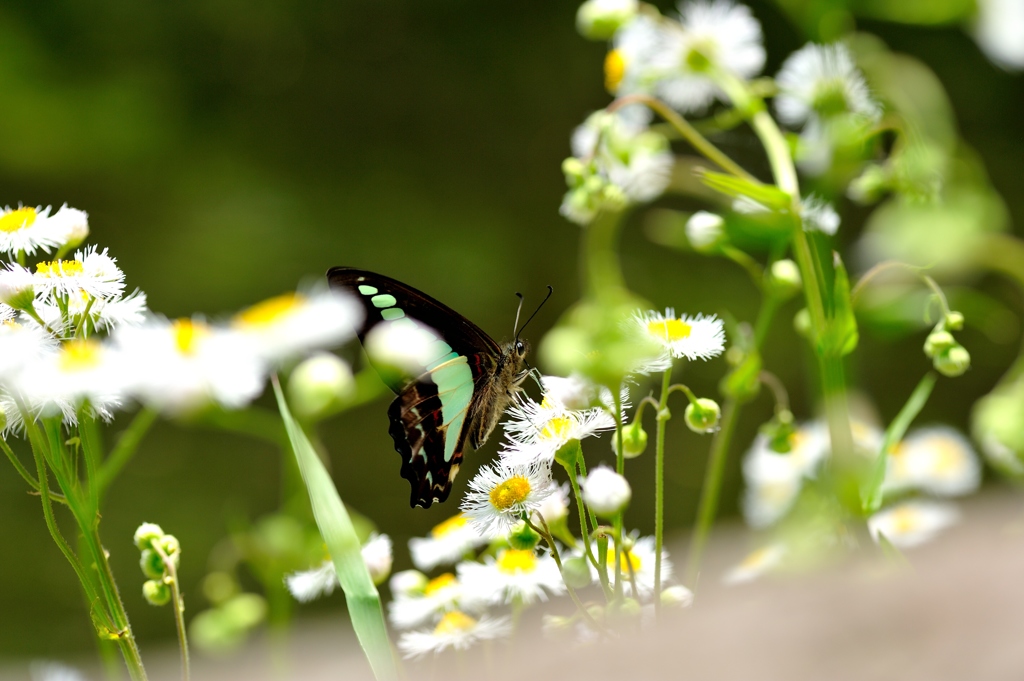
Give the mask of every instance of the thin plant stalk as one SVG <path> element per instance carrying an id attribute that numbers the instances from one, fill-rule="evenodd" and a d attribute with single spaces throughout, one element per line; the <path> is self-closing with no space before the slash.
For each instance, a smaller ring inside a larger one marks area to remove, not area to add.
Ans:
<path id="1" fill-rule="evenodd" d="M 174 562 L 162 549 L 157 542 L 152 542 L 152 548 L 160 557 L 168 574 L 178 638 L 182 670 L 182 681 L 190 681 L 190 663 L 186 629 L 184 619 L 184 604 L 180 589 L 176 566 Z"/>
<path id="2" fill-rule="evenodd" d="M 664 474 L 665 436 L 667 423 L 671 415 L 668 408 L 672 370 L 670 366 L 663 374 L 660 398 L 656 418 L 656 453 L 655 522 L 655 558 L 654 581 L 654 605 L 656 614 L 660 612 L 662 583 L 662 556 L 664 525 Z"/>

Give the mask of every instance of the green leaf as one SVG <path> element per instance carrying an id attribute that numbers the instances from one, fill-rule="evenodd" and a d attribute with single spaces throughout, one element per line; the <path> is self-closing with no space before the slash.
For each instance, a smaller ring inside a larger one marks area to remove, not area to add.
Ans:
<path id="1" fill-rule="evenodd" d="M 834 349 L 840 357 L 849 354 L 856 348 L 859 339 L 856 319 L 854 315 L 848 274 L 838 255 L 835 260 L 833 295 L 833 318 L 831 326 L 833 337 Z"/>
<path id="2" fill-rule="evenodd" d="M 937 376 L 930 372 L 924 376 L 894 420 L 890 424 L 885 434 L 879 455 L 876 460 L 871 476 L 861 490 L 862 511 L 866 514 L 872 514 L 880 508 L 883 498 L 882 487 L 884 482 L 889 452 L 893 446 L 902 440 L 907 430 L 928 400 L 936 382 Z"/>
<path id="3" fill-rule="evenodd" d="M 276 376 L 273 382 L 279 410 L 309 494 L 316 522 L 333 561 L 340 585 L 345 594 L 348 608 L 354 630 L 377 679 L 390 680 L 399 678 L 399 670 L 387 631 L 379 595 L 361 555 L 361 547 L 358 535 L 330 476 L 304 432 L 291 415 Z"/>
<path id="4" fill-rule="evenodd" d="M 784 211 L 789 210 L 792 204 L 792 196 L 772 185 L 767 185 L 726 174 L 706 170 L 700 173 L 700 179 L 710 188 L 721 193 L 734 198 L 746 197 L 772 211 Z"/>

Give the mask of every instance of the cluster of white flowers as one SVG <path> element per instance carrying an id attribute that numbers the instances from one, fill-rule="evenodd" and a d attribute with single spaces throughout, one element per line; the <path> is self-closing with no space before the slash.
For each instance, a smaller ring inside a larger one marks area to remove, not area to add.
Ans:
<path id="1" fill-rule="evenodd" d="M 0 216 L 0 250 L 11 260 L 0 263 L 0 406 L 4 414 L 4 432 L 18 431 L 26 419 L 59 415 L 72 424 L 83 409 L 108 420 L 116 409 L 138 402 L 173 415 L 187 414 L 215 403 L 230 409 L 244 406 L 261 393 L 269 372 L 280 365 L 320 349 L 335 346 L 352 336 L 362 313 L 357 303 L 329 290 L 285 294 L 256 305 L 223 322 L 214 323 L 198 318 L 169 320 L 148 311 L 144 292 L 126 292 L 125 275 L 109 251 L 95 246 L 79 247 L 89 233 L 86 213 L 64 206 L 51 216 L 50 209 L 8 208 Z M 27 257 L 54 251 L 57 257 L 27 266 Z"/>

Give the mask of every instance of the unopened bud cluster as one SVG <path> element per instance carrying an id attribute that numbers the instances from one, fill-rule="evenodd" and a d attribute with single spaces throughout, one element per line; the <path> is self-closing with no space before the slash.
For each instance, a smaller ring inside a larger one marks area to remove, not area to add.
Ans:
<path id="1" fill-rule="evenodd" d="M 699 398 L 688 405 L 684 413 L 684 419 L 687 425 L 692 431 L 703 434 L 715 432 L 718 428 L 721 412 L 719 405 L 715 401 L 708 398 Z"/>
<path id="2" fill-rule="evenodd" d="M 168 561 L 176 571 L 180 560 L 181 547 L 177 538 L 164 532 L 160 526 L 152 523 L 144 523 L 135 531 L 134 542 L 141 552 L 140 567 L 144 575 L 149 579 L 143 585 L 143 597 L 152 605 L 158 606 L 167 604 L 171 598 L 170 585 L 174 578 L 170 572 Z"/>
<path id="3" fill-rule="evenodd" d="M 943 319 L 928 336 L 924 345 L 924 352 L 933 362 L 934 367 L 941 373 L 950 377 L 961 376 L 970 366 L 970 353 L 953 337 L 952 332 L 962 329 L 964 321 L 963 314 L 954 311 L 945 315 Z"/>

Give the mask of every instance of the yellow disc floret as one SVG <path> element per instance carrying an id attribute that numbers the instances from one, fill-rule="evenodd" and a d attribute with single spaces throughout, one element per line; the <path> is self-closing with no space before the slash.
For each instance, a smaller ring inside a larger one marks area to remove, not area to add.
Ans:
<path id="1" fill-rule="evenodd" d="M 689 337 L 692 331 L 692 327 L 688 324 L 680 319 L 668 319 L 664 320 L 655 320 L 648 322 L 647 326 L 649 333 L 660 339 L 670 341 L 675 341 L 682 340 Z"/>
<path id="2" fill-rule="evenodd" d="M 236 317 L 237 323 L 243 326 L 269 326 L 288 316 L 305 303 L 305 297 L 300 294 L 293 292 L 274 297 L 261 302 L 239 313 Z"/>
<path id="3" fill-rule="evenodd" d="M 572 427 L 573 423 L 569 417 L 562 416 L 558 416 L 551 419 L 545 424 L 541 430 L 541 435 L 543 439 L 558 440 L 563 439 L 567 437 Z"/>
<path id="4" fill-rule="evenodd" d="M 209 330 L 207 326 L 200 322 L 196 322 L 190 319 L 182 318 L 174 322 L 171 329 L 174 339 L 175 345 L 179 352 L 184 355 L 194 355 L 202 339 L 209 335 Z"/>
<path id="5" fill-rule="evenodd" d="M 436 525 L 431 531 L 431 536 L 435 539 L 439 539 L 452 533 L 462 529 L 467 526 L 468 522 L 467 518 L 462 514 L 458 514 Z"/>
<path id="6" fill-rule="evenodd" d="M 67 373 L 79 372 L 95 368 L 100 364 L 101 354 L 101 347 L 99 343 L 90 339 L 70 340 L 62 345 L 58 362 L 60 370 Z"/>
<path id="7" fill-rule="evenodd" d="M 47 278 L 57 278 L 81 275 L 84 271 L 84 267 L 82 262 L 77 260 L 56 260 L 54 261 L 45 261 L 37 263 L 36 268 L 36 275 Z"/>
<path id="8" fill-rule="evenodd" d="M 454 634 L 472 631 L 477 624 L 477 620 L 459 611 L 452 611 L 445 614 L 436 626 L 434 634 Z"/>
<path id="9" fill-rule="evenodd" d="M 453 573 L 445 573 L 429 581 L 424 589 L 424 594 L 428 596 L 432 595 L 446 588 L 454 585 L 457 583 L 457 579 Z"/>
<path id="10" fill-rule="evenodd" d="M 489 496 L 490 502 L 494 507 L 500 510 L 507 510 L 525 501 L 531 491 L 530 481 L 525 476 L 514 476 L 503 481 L 492 489 Z"/>
<path id="11" fill-rule="evenodd" d="M 532 572 L 536 569 L 537 563 L 536 555 L 533 550 L 520 550 L 510 549 L 502 552 L 496 563 L 499 570 L 507 574 L 526 573 Z"/>
<path id="12" fill-rule="evenodd" d="M 35 208 L 27 207 L 22 207 L 0 215 L 0 232 L 13 233 L 29 227 L 35 222 L 37 215 Z"/>
<path id="13" fill-rule="evenodd" d="M 605 82 L 605 87 L 609 93 L 614 94 L 618 91 L 625 74 L 626 64 L 624 57 L 621 50 L 613 49 L 606 56 L 604 64 Z"/>
<path id="14" fill-rule="evenodd" d="M 631 572 L 635 573 L 639 571 L 641 567 L 641 560 L 634 552 L 626 550 L 621 552 L 621 569 L 627 573 Z M 607 558 L 608 566 L 614 569 L 615 563 L 615 552 L 609 552 Z"/>

